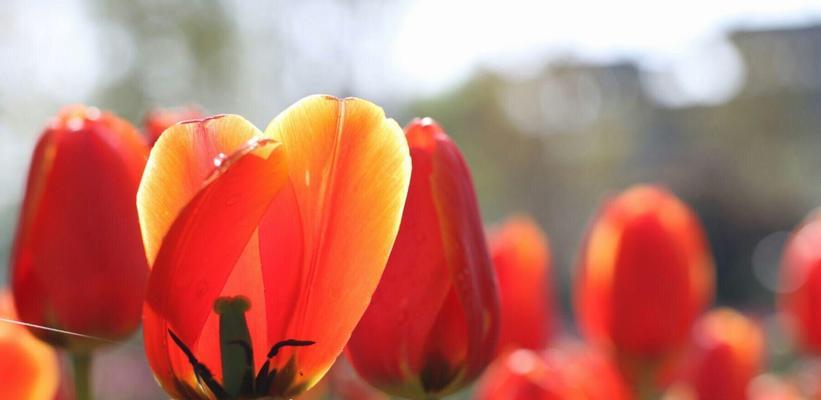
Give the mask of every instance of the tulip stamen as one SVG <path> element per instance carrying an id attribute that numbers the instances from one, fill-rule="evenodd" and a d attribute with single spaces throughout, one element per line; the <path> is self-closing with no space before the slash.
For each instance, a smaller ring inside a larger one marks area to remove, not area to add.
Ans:
<path id="1" fill-rule="evenodd" d="M 236 297 L 219 297 L 214 304 L 214 311 L 219 315 L 222 371 L 222 383 L 217 381 L 208 367 L 199 361 L 181 339 L 169 329 L 170 336 L 187 358 L 199 383 L 205 385 L 218 400 L 229 400 L 243 398 L 252 398 L 268 396 L 278 372 L 276 368 L 271 369 L 271 361 L 283 347 L 301 347 L 313 345 L 315 341 L 288 339 L 275 343 L 266 355 L 266 360 L 257 373 L 253 374 L 254 358 L 250 335 L 244 313 L 250 309 L 250 301 L 241 295 Z"/>

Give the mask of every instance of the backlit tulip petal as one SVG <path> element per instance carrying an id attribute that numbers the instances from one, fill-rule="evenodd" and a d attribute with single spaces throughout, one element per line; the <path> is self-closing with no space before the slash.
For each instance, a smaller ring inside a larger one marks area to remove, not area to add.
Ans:
<path id="1" fill-rule="evenodd" d="M 30 334 L 23 326 L 7 322 L 0 322 L 0 398 L 4 399 L 27 400 L 49 400 L 54 398 L 59 382 L 59 366 L 57 356 L 53 350 Z M 0 289 L 0 317 L 11 320 L 17 320 L 11 294 Z"/>
<path id="2" fill-rule="evenodd" d="M 501 302 L 501 325 L 499 348 L 524 348 L 540 351 L 546 347 L 553 327 L 553 293 L 550 283 L 550 255 L 546 236 L 530 217 L 513 217 L 490 234 L 490 249 L 499 284 L 499 291 Z"/>
<path id="3" fill-rule="evenodd" d="M 151 151 L 151 157 L 145 168 L 145 173 L 137 196 L 141 230 L 149 263 L 153 264 L 163 238 L 179 212 L 202 188 L 205 180 L 227 156 L 233 154 L 254 137 L 261 136 L 261 132 L 242 117 L 235 115 L 220 115 L 176 125 L 170 127 L 167 134 L 157 141 Z"/>
<path id="4" fill-rule="evenodd" d="M 385 272 L 368 310 L 355 331 L 348 345 L 348 356 L 359 373 L 366 381 L 390 393 L 413 398 L 423 398 L 429 395 L 439 396 L 456 391 L 470 382 L 483 370 L 494 354 L 498 331 L 498 301 L 495 278 L 487 250 L 473 187 L 468 169 L 458 149 L 438 126 L 429 119 L 413 121 L 406 130 L 413 166 L 410 188 L 400 229 Z"/>
<path id="5" fill-rule="evenodd" d="M 263 275 L 269 312 L 276 313 L 269 320 L 269 341 L 275 341 L 285 337 L 295 337 L 322 340 L 322 344 L 299 350 L 301 363 L 313 367 L 303 372 L 312 375 L 327 370 L 344 347 L 353 329 L 366 308 L 381 276 L 398 230 L 408 185 L 410 168 L 407 145 L 397 124 L 371 103 L 353 98 L 341 100 L 326 96 L 312 96 L 301 101 L 278 116 L 266 129 L 266 133 L 283 145 L 293 189 L 293 198 L 279 203 L 287 215 L 300 216 L 299 220 L 269 219 L 261 228 L 261 245 L 266 251 L 296 254 L 291 242 L 299 239 L 265 235 L 271 229 L 302 235 L 301 259 L 285 257 L 263 258 Z M 298 261 L 298 267 L 291 271 L 283 259 Z M 286 331 L 280 323 L 283 319 L 290 322 Z"/>
<path id="6" fill-rule="evenodd" d="M 145 310 L 145 347 L 155 374 L 170 395 L 192 398 L 209 398 L 239 372 L 222 370 L 225 360 L 222 338 L 223 316 L 217 316 L 215 299 L 241 295 L 250 307 L 243 313 L 250 341 L 247 349 L 253 352 L 253 371 L 277 372 L 269 387 L 258 383 L 249 388 L 255 395 L 292 396 L 304 391 L 321 378 L 341 351 L 377 285 L 397 231 L 410 175 L 410 158 L 400 129 L 376 106 L 362 100 L 315 96 L 302 100 L 276 118 L 263 135 L 238 117 L 222 117 L 212 124 L 193 121 L 194 129 L 181 124 L 166 131 L 154 147 L 140 192 L 140 210 L 149 256 L 157 249 Z M 298 347 L 284 347 L 270 361 L 266 355 L 273 345 L 288 338 L 309 342 Z M 198 379 L 184 347 L 213 374 L 214 380 Z M 188 187 L 168 189 L 170 183 L 190 183 Z M 213 173 L 215 156 L 220 170 L 216 177 L 206 178 Z"/>
<path id="7" fill-rule="evenodd" d="M 177 123 L 182 121 L 186 121 L 198 119 L 205 117 L 200 109 L 194 105 L 189 107 L 169 109 L 153 109 L 146 114 L 143 122 L 144 132 L 150 145 L 154 144 L 165 130 Z"/>
<path id="8" fill-rule="evenodd" d="M 163 242 L 163 246 L 154 265 L 146 299 L 144 334 L 147 354 L 157 376 L 163 379 L 173 369 L 176 376 L 193 376 L 191 366 L 168 336 L 168 329 L 174 331 L 189 347 L 198 349 L 200 362 L 213 362 L 208 365 L 217 376 L 221 376 L 218 360 L 219 347 L 197 345 L 208 318 L 212 313 L 213 300 L 223 294 L 226 283 L 273 198 L 287 182 L 287 171 L 284 167 L 284 155 L 275 143 L 261 145 L 260 149 L 270 147 L 268 156 L 261 156 L 253 152 L 238 155 L 238 159 L 225 166 L 225 170 L 193 198 L 179 215 Z M 263 302 L 255 302 L 253 312 L 264 316 Z M 180 384 L 170 380 L 161 382 L 168 391 Z M 263 355 L 268 349 L 257 353 Z M 193 264 L 195 268 L 186 267 Z"/>
<path id="9" fill-rule="evenodd" d="M 136 130 L 128 123 L 106 112 L 80 106 L 65 108 L 41 136 L 34 153 L 24 203 L 12 258 L 12 284 L 19 317 L 27 322 L 115 340 L 123 339 L 138 326 L 142 299 L 148 271 L 141 239 L 134 199 L 147 154 L 147 148 Z M 42 339 L 74 349 L 85 348 L 103 343 L 38 330 L 33 332 Z"/>
<path id="10" fill-rule="evenodd" d="M 781 273 L 782 285 L 787 292 L 782 295 L 779 300 L 780 306 L 788 320 L 790 329 L 804 351 L 814 354 L 821 354 L 821 315 L 818 310 L 821 305 L 821 213 L 816 212 L 807 219 L 795 232 L 787 243 L 781 266 Z"/>

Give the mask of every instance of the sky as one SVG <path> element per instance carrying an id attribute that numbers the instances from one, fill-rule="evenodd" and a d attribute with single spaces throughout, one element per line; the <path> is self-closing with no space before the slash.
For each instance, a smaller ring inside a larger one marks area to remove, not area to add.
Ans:
<path id="1" fill-rule="evenodd" d="M 465 81 L 479 67 L 502 71 L 512 78 L 525 78 L 542 68 L 546 61 L 567 57 L 590 62 L 636 61 L 652 77 L 658 74 L 663 82 L 675 81 L 679 89 L 670 92 L 665 85 L 647 85 L 658 101 L 674 106 L 696 103 L 718 103 L 732 96 L 743 81 L 744 69 L 735 50 L 725 39 L 726 32 L 739 28 L 798 25 L 821 21 L 821 1 L 782 0 L 736 0 L 669 2 L 642 0 L 627 1 L 423 0 L 389 3 L 362 1 L 356 5 L 367 12 L 350 14 L 334 0 L 319 0 L 303 3 L 261 3 L 224 0 L 225 9 L 233 10 L 249 55 L 236 61 L 244 92 L 236 104 L 226 101 L 242 113 L 267 115 L 282 102 L 318 91 L 334 93 L 346 71 L 336 71 L 336 52 L 352 50 L 357 61 L 348 67 L 354 82 L 350 92 L 387 103 L 440 93 Z M 21 197 L 28 157 L 43 123 L 63 104 L 89 101 L 95 89 L 124 76 L 137 62 L 150 67 L 160 78 L 143 83 L 158 98 L 177 98 L 167 92 L 189 94 L 190 79 L 166 79 L 169 72 L 186 78 L 196 67 L 187 53 L 174 50 L 182 43 L 178 37 L 165 37 L 156 44 L 163 57 L 135 60 L 134 42 L 120 26 L 95 20 L 87 0 L 55 2 L 10 0 L 0 2 L 0 113 L 0 171 L 0 184 L 13 189 L 0 193 L 0 207 L 15 203 Z M 278 54 L 264 54 L 271 44 L 263 33 L 279 32 L 268 23 L 272 16 L 291 28 L 292 46 L 297 46 L 304 62 L 281 77 L 271 73 Z M 367 13 L 370 7 L 385 7 L 385 15 Z M 353 15 L 355 22 L 339 22 L 344 15 Z M 346 40 L 344 30 L 356 32 Z M 352 39 L 352 47 L 339 43 Z"/>
<path id="2" fill-rule="evenodd" d="M 392 60 L 395 67 L 407 78 L 403 81 L 409 90 L 424 93 L 435 93 L 464 79 L 477 67 L 506 70 L 518 75 L 526 75 L 541 67 L 545 59 L 568 56 L 590 62 L 610 62 L 622 60 L 634 60 L 647 70 L 672 70 L 685 85 L 722 86 L 720 81 L 738 79 L 730 75 L 739 74 L 736 57 L 728 52 L 725 34 L 732 29 L 806 24 L 821 21 L 821 2 L 796 0 L 734 0 L 671 2 L 647 0 L 619 1 L 595 1 L 591 0 L 557 1 L 498 0 L 484 1 L 458 0 L 447 1 L 417 0 L 406 11 L 393 49 Z M 732 88 L 718 87 L 718 94 L 702 93 L 710 89 L 694 87 L 696 97 L 719 96 L 714 101 L 720 101 Z M 712 69 L 730 76 L 703 83 L 703 78 Z M 701 63 L 699 59 L 707 59 L 708 65 Z"/>

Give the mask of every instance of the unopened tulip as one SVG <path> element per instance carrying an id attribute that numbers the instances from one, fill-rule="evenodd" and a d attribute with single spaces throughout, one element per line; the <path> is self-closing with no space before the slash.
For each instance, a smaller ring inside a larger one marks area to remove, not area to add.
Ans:
<path id="1" fill-rule="evenodd" d="M 412 398 L 440 397 L 461 389 L 477 377 L 494 356 L 498 335 L 499 314 L 497 289 L 469 170 L 457 147 L 437 124 L 429 119 L 416 119 L 405 129 L 413 166 L 410 187 L 400 229 L 383 277 L 368 309 L 351 338 L 347 348 L 349 358 L 361 377 L 374 386 L 390 394 Z"/>
<path id="2" fill-rule="evenodd" d="M 83 106 L 73 106 L 63 109 L 42 134 L 34 150 L 11 262 L 12 285 L 18 317 L 24 322 L 75 333 L 70 335 L 51 330 L 33 329 L 32 333 L 48 343 L 68 349 L 74 357 L 77 397 L 82 400 L 89 396 L 88 376 L 91 350 L 101 344 L 126 338 L 138 328 L 148 271 L 135 204 L 136 192 L 147 158 L 147 146 L 135 128 L 112 114 Z"/>
<path id="3" fill-rule="evenodd" d="M 550 255 L 547 238 L 534 221 L 526 217 L 513 217 L 490 234 L 490 251 L 498 279 L 501 310 L 499 349 L 525 348 L 533 350 L 542 350 L 546 347 L 553 328 L 553 294 L 550 282 Z"/>
<path id="4" fill-rule="evenodd" d="M 31 335 L 23 326 L 10 322 L 17 320 L 11 295 L 7 292 L 0 290 L 0 318 L 4 319 L 0 323 L 0 398 L 4 399 L 25 400 L 49 400 L 53 399 L 58 388 L 59 380 L 59 366 L 57 357 L 54 350 Z"/>
<path id="5" fill-rule="evenodd" d="M 742 400 L 747 399 L 748 386 L 761 370 L 763 361 L 764 343 L 763 333 L 758 325 L 739 313 L 729 309 L 718 309 L 707 314 L 697 323 L 694 330 L 693 345 L 688 373 L 689 381 L 697 398 L 701 400 Z"/>
<path id="6" fill-rule="evenodd" d="M 401 128 L 372 103 L 352 98 L 342 100 L 328 96 L 312 96 L 299 101 L 274 119 L 263 133 L 237 115 L 216 116 L 174 125 L 163 134 L 153 148 L 138 195 L 138 206 L 148 258 L 152 265 L 144 312 L 144 343 L 148 361 L 158 381 L 172 397 L 185 399 L 283 397 L 295 396 L 314 385 L 333 364 L 367 306 L 381 276 L 397 233 L 412 166 Z"/>
<path id="7" fill-rule="evenodd" d="M 146 114 L 143 122 L 144 132 L 150 145 L 153 145 L 164 131 L 171 126 L 177 123 L 184 121 L 198 119 L 205 117 L 200 108 L 192 106 L 182 108 L 162 109 L 158 108 L 150 111 Z"/>
<path id="8" fill-rule="evenodd" d="M 791 237 L 787 243 L 781 266 L 781 272 L 782 282 L 785 292 L 780 299 L 780 305 L 789 323 L 789 327 L 794 334 L 798 343 L 803 350 L 812 354 L 821 354 L 821 305 L 821 213 L 815 213 L 802 224 Z"/>
<path id="9" fill-rule="evenodd" d="M 605 355 L 594 350 L 577 345 L 562 345 L 543 354 L 524 349 L 515 350 L 500 357 L 488 369 L 481 379 L 474 397 L 477 400 L 556 400 L 575 399 L 598 400 L 629 400 L 629 392 L 617 370 Z"/>
<path id="10" fill-rule="evenodd" d="M 25 322 L 113 340 L 124 339 L 137 328 L 148 269 L 142 244 L 135 202 L 137 189 L 146 160 L 148 149 L 136 130 L 128 123 L 109 113 L 92 108 L 75 106 L 64 109 L 45 131 L 36 146 L 32 160 L 12 258 L 12 284 L 18 316 Z M 102 342 L 37 329 L 32 331 L 38 337 L 52 344 L 65 347 L 73 351 L 83 351 Z"/>
<path id="11" fill-rule="evenodd" d="M 636 186 L 605 203 L 590 228 L 581 255 L 576 290 L 576 312 L 583 331 L 590 340 L 612 351 L 631 380 L 653 380 L 651 369 L 658 368 L 665 358 L 685 345 L 694 322 L 711 299 L 713 287 L 713 266 L 704 233 L 696 215 L 684 204 L 668 191 L 654 186 Z"/>

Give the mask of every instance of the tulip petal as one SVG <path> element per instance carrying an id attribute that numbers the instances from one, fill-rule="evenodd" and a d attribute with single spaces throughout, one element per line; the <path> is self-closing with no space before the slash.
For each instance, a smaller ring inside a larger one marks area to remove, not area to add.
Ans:
<path id="1" fill-rule="evenodd" d="M 179 214 L 161 244 L 149 282 L 144 313 L 144 331 L 147 355 L 154 371 L 167 391 L 180 394 L 182 385 L 173 379 L 192 379 L 190 366 L 178 348 L 167 339 L 169 328 L 191 348 L 196 345 L 206 321 L 212 313 L 213 302 L 222 292 L 262 218 L 277 193 L 288 182 L 284 155 L 279 145 L 272 141 L 264 141 L 240 150 L 223 164 L 217 176 L 208 179 L 208 183 Z"/>
<path id="2" fill-rule="evenodd" d="M 287 160 L 293 191 L 293 200 L 279 200 L 283 207 L 277 211 L 299 216 L 299 221 L 278 216 L 265 220 L 274 227 L 261 227 L 261 248 L 273 247 L 267 251 L 283 253 L 297 239 L 275 242 L 269 232 L 302 233 L 302 252 L 299 269 L 290 270 L 289 262 L 264 263 L 263 272 L 269 313 L 286 312 L 290 320 L 288 332 L 283 332 L 276 318 L 269 318 L 269 343 L 287 338 L 317 341 L 316 345 L 299 349 L 298 367 L 308 378 L 301 378 L 309 385 L 329 368 L 342 349 L 367 306 L 380 278 L 398 230 L 410 175 L 410 158 L 402 131 L 394 121 L 386 118 L 379 107 L 359 99 L 338 99 L 328 96 L 312 96 L 298 102 L 272 121 L 265 132 L 282 143 Z M 288 299 L 294 292 L 297 296 L 295 304 Z M 294 304 L 287 309 L 281 309 L 282 304 Z M 281 363 L 288 359 L 279 357 Z"/>
<path id="3" fill-rule="evenodd" d="M 180 211 L 202 189 L 205 179 L 215 170 L 215 162 L 220 163 L 221 157 L 232 154 L 253 138 L 261 135 L 260 131 L 245 119 L 237 115 L 220 115 L 198 120 L 185 121 L 169 128 L 154 145 L 137 195 L 137 201 L 144 244 L 149 264 L 153 264 L 165 235 Z"/>
<path id="4" fill-rule="evenodd" d="M 468 336 L 466 379 L 469 381 L 475 378 L 493 358 L 498 337 L 499 300 L 495 275 L 487 248 L 478 205 L 469 170 L 457 147 L 448 137 L 439 141 L 434 158 L 432 181 L 434 199 L 440 219 L 440 228 L 446 257 L 451 268 L 453 284 L 460 300 L 466 321 Z"/>

